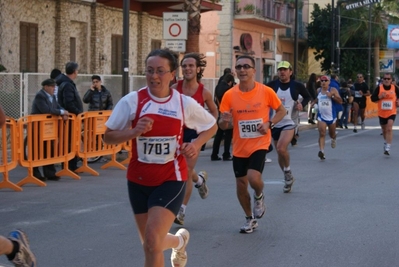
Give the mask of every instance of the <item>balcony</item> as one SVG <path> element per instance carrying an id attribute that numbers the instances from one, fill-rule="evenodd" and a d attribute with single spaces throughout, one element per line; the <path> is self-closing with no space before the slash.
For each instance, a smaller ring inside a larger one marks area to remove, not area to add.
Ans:
<path id="1" fill-rule="evenodd" d="M 234 10 L 234 19 L 266 27 L 273 29 L 282 29 L 291 27 L 292 20 L 294 13 L 292 8 L 291 8 L 281 0 L 242 0 L 240 1 L 235 1 Z"/>
<path id="2" fill-rule="evenodd" d="M 293 41 L 294 39 L 295 26 L 294 24 L 289 27 L 290 28 L 283 29 L 279 29 L 278 34 L 280 40 L 285 41 Z M 306 43 L 307 41 L 308 36 L 307 29 L 308 23 L 304 22 L 300 22 L 298 25 L 298 42 L 302 43 Z"/>

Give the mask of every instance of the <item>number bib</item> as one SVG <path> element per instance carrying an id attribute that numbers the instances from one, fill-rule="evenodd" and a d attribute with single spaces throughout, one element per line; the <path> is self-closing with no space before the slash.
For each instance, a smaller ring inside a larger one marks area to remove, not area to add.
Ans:
<path id="1" fill-rule="evenodd" d="M 259 125 L 263 123 L 262 119 L 257 119 L 253 120 L 244 120 L 238 121 L 239 130 L 240 138 L 256 138 L 262 136 L 262 135 L 257 129 Z"/>
<path id="2" fill-rule="evenodd" d="M 176 157 L 174 157 L 177 147 L 177 143 L 176 136 L 168 137 L 163 136 L 159 137 L 154 136 L 150 137 L 140 136 L 136 138 L 137 145 L 138 159 L 142 163 L 164 164 L 171 161 Z"/>
<path id="3" fill-rule="evenodd" d="M 361 96 L 360 91 L 355 91 L 355 97 L 358 98 L 362 97 L 362 94 Z"/>
<path id="4" fill-rule="evenodd" d="M 381 102 L 381 109 L 384 110 L 392 110 L 393 104 L 393 102 L 389 100 L 385 100 Z"/>

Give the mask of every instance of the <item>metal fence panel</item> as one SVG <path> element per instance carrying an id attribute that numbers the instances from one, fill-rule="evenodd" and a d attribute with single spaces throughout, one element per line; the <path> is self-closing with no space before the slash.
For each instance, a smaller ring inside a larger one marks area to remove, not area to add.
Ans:
<path id="1" fill-rule="evenodd" d="M 22 112 L 23 103 L 22 92 L 22 73 L 0 73 L 0 103 L 4 110 L 6 115 L 15 119 L 19 118 Z"/>

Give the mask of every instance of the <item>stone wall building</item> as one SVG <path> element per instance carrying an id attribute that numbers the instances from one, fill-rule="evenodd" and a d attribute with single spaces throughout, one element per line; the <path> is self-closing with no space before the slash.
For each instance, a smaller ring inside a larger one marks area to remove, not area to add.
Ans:
<path id="1" fill-rule="evenodd" d="M 48 73 L 55 67 L 63 70 L 66 62 L 75 60 L 80 66 L 79 73 L 122 74 L 122 44 L 123 22 L 123 9 L 107 6 L 94 1 L 62 0 L 0 0 L 0 65 L 4 66 L 7 72 L 29 72 Z M 145 12 L 130 11 L 129 62 L 130 74 L 144 74 L 144 58 L 152 48 L 162 46 L 162 17 L 151 15 Z"/>

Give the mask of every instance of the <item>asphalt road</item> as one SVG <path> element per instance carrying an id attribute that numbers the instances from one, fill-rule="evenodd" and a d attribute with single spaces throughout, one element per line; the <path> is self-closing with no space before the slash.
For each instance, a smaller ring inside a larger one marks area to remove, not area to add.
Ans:
<path id="1" fill-rule="evenodd" d="M 339 130 L 337 147 L 332 150 L 328 137 L 326 145 L 326 161 L 318 160 L 318 132 L 313 129 L 301 130 L 298 145 L 290 148 L 292 172 L 296 179 L 291 194 L 283 194 L 283 175 L 277 164 L 277 156 L 275 151 L 268 155 L 274 162 L 266 164 L 263 176 L 267 209 L 265 217 L 259 220 L 259 227 L 253 234 L 240 234 L 239 229 L 246 219 L 235 195 L 235 182 L 231 162 L 210 162 L 210 147 L 201 153 L 196 169 L 208 171 L 210 195 L 203 201 L 195 191 L 187 208 L 185 227 L 192 233 L 188 249 L 188 267 L 260 266 L 283 267 L 299 266 L 308 267 L 326 266 L 331 267 L 370 267 L 399 266 L 399 216 L 398 212 L 399 198 L 397 194 L 399 187 L 397 169 L 399 160 L 398 135 L 399 126 L 395 126 L 395 133 L 391 156 L 383 156 L 383 142 L 378 124 L 378 119 L 366 120 L 366 129 L 354 134 L 351 130 Z M 39 267 L 84 267 L 143 266 L 143 253 L 135 227 L 127 195 L 125 171 L 116 169 L 100 170 L 101 163 L 91 164 L 100 174 L 97 178 L 83 173 L 81 181 L 63 177 L 59 182 L 49 181 L 45 188 L 27 184 L 22 192 L 0 189 L 0 234 L 5 235 L 14 228 L 22 228 L 28 233 L 32 248 L 37 256 Z M 25 169 L 19 168 L 10 172 L 11 180 L 17 182 L 27 174 Z M 3 255 L 0 259 L 0 266 L 12 266 Z M 170 251 L 165 251 L 165 266 L 170 266 Z M 175 233 L 179 227 L 174 224 L 170 232 Z"/>

